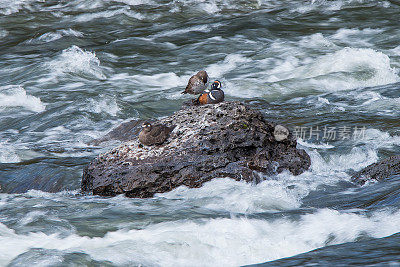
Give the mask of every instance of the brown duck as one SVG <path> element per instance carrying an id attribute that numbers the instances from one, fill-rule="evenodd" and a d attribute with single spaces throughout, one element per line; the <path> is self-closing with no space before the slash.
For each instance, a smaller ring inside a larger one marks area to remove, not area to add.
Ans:
<path id="1" fill-rule="evenodd" d="M 185 90 L 182 94 L 192 94 L 196 95 L 202 93 L 208 86 L 209 79 L 208 75 L 206 71 L 202 70 L 197 73 L 190 78 Z"/>
<path id="2" fill-rule="evenodd" d="M 148 146 L 156 145 L 160 145 L 165 142 L 174 128 L 176 126 L 169 127 L 165 125 L 161 124 L 153 125 L 148 122 L 144 122 L 146 123 L 143 123 L 141 132 L 139 134 L 139 140 L 141 144 Z"/>

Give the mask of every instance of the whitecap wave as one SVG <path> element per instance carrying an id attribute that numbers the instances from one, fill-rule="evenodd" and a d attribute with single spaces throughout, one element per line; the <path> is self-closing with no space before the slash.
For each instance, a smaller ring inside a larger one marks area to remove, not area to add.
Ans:
<path id="1" fill-rule="evenodd" d="M 49 63 L 47 65 L 50 70 L 55 72 L 56 75 L 63 75 L 66 73 L 79 74 L 97 78 L 98 79 L 105 79 L 106 77 L 100 65 L 100 60 L 96 56 L 94 52 L 85 51 L 75 45 L 71 47 L 62 51 L 61 55 Z"/>
<path id="2" fill-rule="evenodd" d="M 301 61 L 295 57 L 290 57 L 278 64 L 271 70 L 267 72 L 269 77 L 268 82 L 274 82 L 289 81 L 293 79 L 297 80 L 296 86 L 300 82 L 305 87 L 311 87 L 321 91 L 336 91 L 347 90 L 362 87 L 368 87 L 388 84 L 400 81 L 397 70 L 391 67 L 390 58 L 383 53 L 372 49 L 360 48 L 351 48 L 347 47 L 332 53 L 321 56 L 313 60 L 308 59 Z"/>
<path id="3" fill-rule="evenodd" d="M 400 81 L 397 71 L 390 66 L 390 58 L 381 52 L 371 49 L 345 48 L 332 54 L 324 56 L 318 59 L 310 67 L 303 71 L 304 77 L 313 77 L 341 72 L 344 72 L 352 74 L 346 82 L 346 86 L 329 85 L 325 83 L 326 88 L 333 90 L 348 89 L 364 86 L 365 87 L 383 85 Z"/>
<path id="4" fill-rule="evenodd" d="M 41 112 L 45 110 L 45 105 L 41 102 L 40 98 L 33 96 L 27 94 L 24 88 L 20 86 L 2 86 L 0 89 L 0 110 L 4 108 L 15 107 L 22 107 L 31 111 L 36 112 Z"/>
<path id="5" fill-rule="evenodd" d="M 366 235 L 376 238 L 384 237 L 400 231 L 400 212 L 376 212 L 369 216 L 355 213 L 343 212 L 327 209 L 321 209 L 314 213 L 300 216 L 299 220 L 294 220 L 285 218 L 268 221 L 255 219 L 237 218 L 227 219 L 212 219 L 192 221 L 185 220 L 153 224 L 138 230 L 120 230 L 113 232 L 109 232 L 103 237 L 90 237 L 71 234 L 65 237 L 55 234 L 47 234 L 40 232 L 31 232 L 27 234 L 20 234 L 0 223 L 0 241 L 4 244 L 13 244 L 13 250 L 6 246 L 0 247 L 1 258 L 0 264 L 5 265 L 17 256 L 33 248 L 52 249 L 65 252 L 82 252 L 87 254 L 95 260 L 105 260 L 117 265 L 141 264 L 148 265 L 179 266 L 236 266 L 248 264 L 265 262 L 306 252 L 323 246 L 355 241 L 360 237 Z"/>

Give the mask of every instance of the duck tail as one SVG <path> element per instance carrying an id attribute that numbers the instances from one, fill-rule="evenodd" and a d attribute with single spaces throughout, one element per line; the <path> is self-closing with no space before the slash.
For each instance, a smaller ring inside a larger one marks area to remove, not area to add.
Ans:
<path id="1" fill-rule="evenodd" d="M 192 99 L 192 104 L 196 106 L 201 104 L 200 101 L 200 99 L 201 95 L 196 99 Z"/>

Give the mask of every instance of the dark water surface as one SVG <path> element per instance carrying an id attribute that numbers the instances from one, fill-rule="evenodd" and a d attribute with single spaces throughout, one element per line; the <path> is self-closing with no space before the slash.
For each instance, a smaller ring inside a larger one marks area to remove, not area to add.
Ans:
<path id="1" fill-rule="evenodd" d="M 238 266 L 272 261 L 271 265 L 362 265 L 399 264 L 400 200 L 400 177 L 390 177 L 385 181 L 360 187 L 349 182 L 351 174 L 374 162 L 400 152 L 400 8 L 395 1 L 339 0 L 288 1 L 278 0 L 263 1 L 203 0 L 171 1 L 131 0 L 110 1 L 100 0 L 44 1 L 26 0 L 0 1 L 0 266 L 70 266 L 74 265 L 129 266 Z M 82 168 L 97 155 L 112 148 L 116 143 L 104 143 L 98 146 L 88 145 L 91 140 L 102 136 L 122 122 L 135 118 L 157 118 L 171 114 L 189 97 L 180 94 L 190 76 L 200 69 L 206 69 L 212 79 L 222 80 L 227 100 L 245 101 L 262 110 L 267 118 L 287 125 L 299 134 L 299 147 L 306 149 L 312 158 L 312 169 L 298 177 L 287 173 L 269 177 L 257 186 L 225 179 L 216 179 L 197 189 L 180 188 L 150 199 L 105 198 L 81 195 L 79 191 Z M 310 139 L 310 126 L 314 131 Z"/>

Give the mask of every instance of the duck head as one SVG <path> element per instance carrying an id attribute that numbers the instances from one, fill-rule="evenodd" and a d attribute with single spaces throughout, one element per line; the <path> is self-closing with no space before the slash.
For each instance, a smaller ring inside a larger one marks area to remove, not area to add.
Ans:
<path id="1" fill-rule="evenodd" d="M 204 84 L 207 84 L 208 83 L 208 79 L 209 79 L 208 75 L 206 71 L 202 70 L 203 71 L 199 71 L 197 74 L 197 76 L 201 79 Z"/>
<path id="2" fill-rule="evenodd" d="M 211 86 L 211 90 L 220 90 L 222 86 L 222 83 L 220 81 L 216 80 L 216 82 L 215 80 Z"/>
<path id="3" fill-rule="evenodd" d="M 150 131 L 152 127 L 151 123 L 147 122 L 144 122 L 142 125 L 142 126 L 143 131 Z"/>

